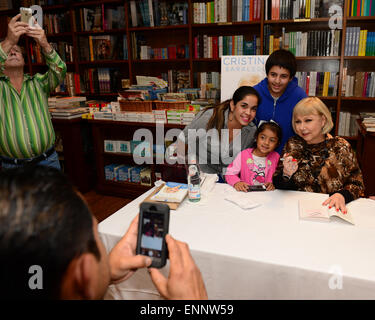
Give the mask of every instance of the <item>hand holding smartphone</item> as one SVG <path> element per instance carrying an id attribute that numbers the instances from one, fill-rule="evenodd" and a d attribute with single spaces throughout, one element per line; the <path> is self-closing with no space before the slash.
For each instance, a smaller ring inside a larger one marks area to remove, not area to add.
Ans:
<path id="1" fill-rule="evenodd" d="M 140 213 L 138 225 L 138 232 L 136 253 L 150 257 L 152 261 L 151 267 L 157 268 L 161 268 L 166 264 L 166 260 L 168 257 L 167 245 L 166 244 L 165 237 L 168 233 L 169 229 L 169 217 L 170 209 L 168 205 L 161 203 L 142 202 L 140 206 Z"/>

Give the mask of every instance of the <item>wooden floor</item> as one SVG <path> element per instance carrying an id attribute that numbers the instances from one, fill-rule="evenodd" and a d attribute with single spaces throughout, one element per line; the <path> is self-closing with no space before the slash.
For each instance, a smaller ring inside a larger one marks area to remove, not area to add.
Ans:
<path id="1" fill-rule="evenodd" d="M 98 222 L 100 222 L 105 219 L 109 216 L 117 211 L 128 203 L 132 201 L 132 199 L 127 199 L 118 197 L 110 196 L 99 194 L 94 191 L 90 191 L 82 195 L 85 197 L 85 198 L 93 215 L 97 218 Z"/>

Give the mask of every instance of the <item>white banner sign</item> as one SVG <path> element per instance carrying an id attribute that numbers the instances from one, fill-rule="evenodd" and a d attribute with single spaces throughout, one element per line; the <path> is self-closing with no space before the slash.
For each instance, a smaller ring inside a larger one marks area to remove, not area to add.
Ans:
<path id="1" fill-rule="evenodd" d="M 265 69 L 265 65 L 268 55 L 243 55 L 239 56 L 221 56 L 221 101 L 231 99 L 234 92 L 238 87 L 245 85 L 254 86 L 266 77 Z"/>

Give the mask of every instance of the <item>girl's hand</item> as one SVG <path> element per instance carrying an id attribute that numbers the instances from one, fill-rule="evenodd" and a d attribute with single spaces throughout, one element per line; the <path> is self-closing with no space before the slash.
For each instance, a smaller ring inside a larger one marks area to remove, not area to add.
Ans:
<path id="1" fill-rule="evenodd" d="M 340 209 L 342 213 L 345 214 L 347 213 L 347 209 L 345 205 L 345 199 L 343 195 L 339 193 L 336 193 L 331 196 L 325 201 L 324 200 L 323 205 L 327 205 L 330 207 L 328 208 L 335 207 L 337 213 Z"/>
<path id="2" fill-rule="evenodd" d="M 296 159 L 286 153 L 286 154 L 283 155 L 284 160 L 283 163 L 283 174 L 290 177 L 296 172 L 298 168 L 298 164 Z"/>
<path id="3" fill-rule="evenodd" d="M 239 181 L 241 182 L 237 182 L 234 186 L 234 188 L 238 191 L 248 192 L 248 190 L 249 184 L 248 184 L 245 182 Z"/>
<path id="4" fill-rule="evenodd" d="M 269 183 L 265 183 L 266 189 L 267 191 L 271 191 L 275 190 L 275 187 L 272 182 L 267 182 Z"/>

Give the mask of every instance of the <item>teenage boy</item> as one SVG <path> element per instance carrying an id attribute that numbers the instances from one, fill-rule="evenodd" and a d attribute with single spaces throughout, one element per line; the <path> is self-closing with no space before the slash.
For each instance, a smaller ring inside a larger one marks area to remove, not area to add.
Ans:
<path id="1" fill-rule="evenodd" d="M 295 76 L 297 65 L 295 56 L 289 51 L 281 49 L 273 52 L 267 59 L 265 67 L 267 77 L 254 87 L 261 96 L 261 102 L 258 107 L 255 119 L 257 126 L 261 120 L 268 121 L 275 121 L 282 129 L 282 137 L 281 142 L 276 151 L 280 153 L 288 139 L 295 134 L 291 125 L 293 111 L 294 107 L 299 101 L 307 96 L 304 90 L 298 86 L 298 81 Z"/>

